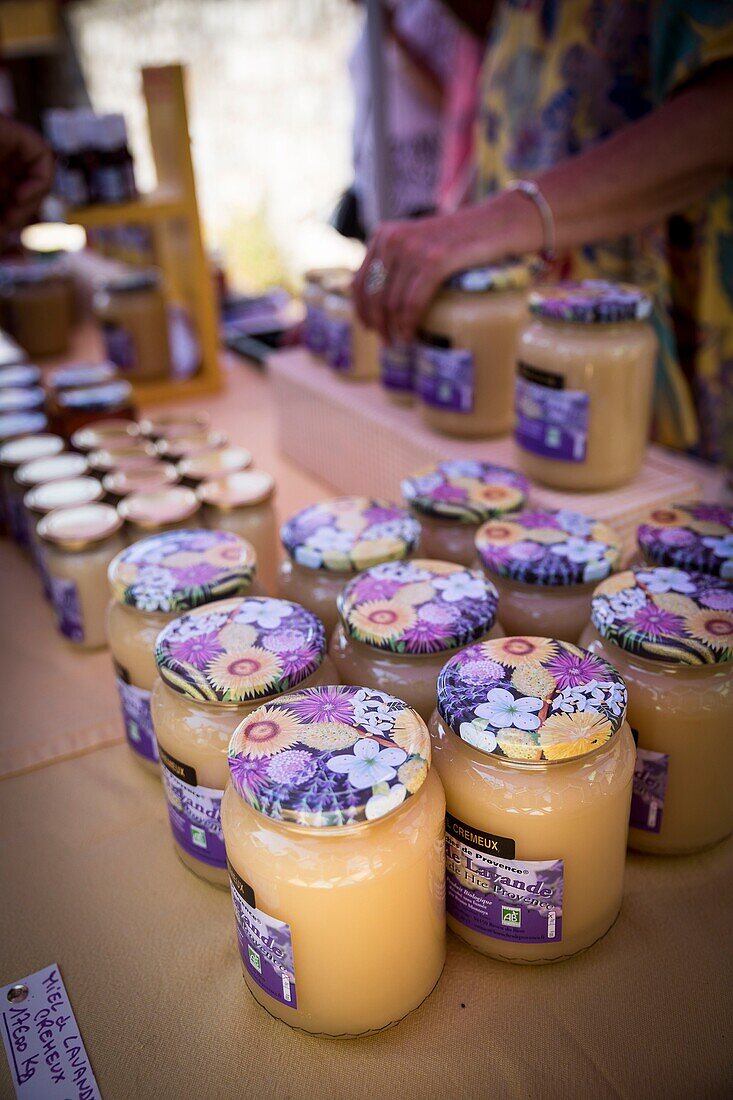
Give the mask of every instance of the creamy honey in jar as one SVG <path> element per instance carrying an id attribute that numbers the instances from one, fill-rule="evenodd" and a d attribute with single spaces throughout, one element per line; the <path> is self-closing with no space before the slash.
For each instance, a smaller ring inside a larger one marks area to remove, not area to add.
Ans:
<path id="1" fill-rule="evenodd" d="M 471 643 L 502 634 L 496 623 L 498 595 L 495 587 L 483 574 L 452 563 L 425 559 L 415 559 L 405 562 L 388 562 L 365 570 L 348 583 L 337 600 L 340 621 L 332 635 L 329 652 L 342 683 L 381 689 L 404 700 L 427 722 L 435 707 L 437 678 L 444 664 L 453 653 Z"/>
<path id="2" fill-rule="evenodd" d="M 165 438 L 158 440 L 157 447 L 159 454 L 169 461 L 177 463 L 189 457 L 200 456 L 225 448 L 228 442 L 226 434 L 222 432 L 205 429 L 183 434 L 177 434 L 171 438 Z"/>
<path id="3" fill-rule="evenodd" d="M 639 550 L 648 564 L 705 573 L 710 576 L 733 580 L 733 508 L 716 503 L 687 502 L 656 508 L 638 528 L 637 535 Z"/>
<path id="4" fill-rule="evenodd" d="M 113 660 L 125 731 L 129 745 L 139 761 L 158 774 L 158 754 L 150 708 L 151 693 L 157 678 L 155 642 L 163 627 L 183 614 L 205 604 L 259 591 L 255 580 L 256 562 L 253 547 L 232 534 L 200 529 L 185 529 L 156 534 L 140 540 L 117 555 L 110 564 L 108 578 L 112 597 L 108 614 L 108 641 Z"/>
<path id="5" fill-rule="evenodd" d="M 357 381 L 364 381 L 378 378 L 380 373 L 379 354 L 380 343 L 377 333 L 363 325 L 354 308 L 351 293 L 351 281 L 354 277 L 350 272 L 348 277 L 336 277 L 323 282 L 326 295 L 324 305 L 327 330 L 326 360 L 329 366 L 342 377 Z"/>
<path id="6" fill-rule="evenodd" d="M 425 556 L 470 566 L 476 563 L 475 534 L 482 523 L 522 510 L 526 503 L 529 485 L 525 477 L 510 469 L 479 460 L 449 460 L 416 472 L 401 482 L 402 497 L 421 525 L 421 551 Z"/>
<path id="7" fill-rule="evenodd" d="M 592 945 L 612 927 L 621 907 L 628 821 L 634 763 L 634 743 L 626 717 L 627 691 L 617 670 L 601 658 L 566 642 L 536 637 L 508 637 L 481 643 L 463 650 L 445 665 L 438 682 L 438 705 L 430 724 L 434 763 L 446 792 L 447 925 L 471 946 L 489 956 L 511 962 L 540 963 L 564 959 Z"/>
<path id="8" fill-rule="evenodd" d="M 147 535 L 183 527 L 192 526 L 199 511 L 200 506 L 195 494 L 191 489 L 177 484 L 162 489 L 134 492 L 123 498 L 117 506 L 118 512 L 126 524 L 126 535 L 128 542 L 132 543 Z"/>
<path id="9" fill-rule="evenodd" d="M 79 429 L 89 424 L 107 418 L 111 420 L 122 419 L 133 420 L 135 413 L 133 388 L 130 383 L 123 378 L 109 383 L 59 392 L 57 396 L 55 421 L 61 434 L 71 439 Z"/>
<path id="10" fill-rule="evenodd" d="M 642 464 L 649 431 L 657 339 L 649 321 L 652 310 L 652 300 L 636 287 L 591 280 L 534 291 L 528 301 L 533 320 L 524 328 L 519 345 L 516 390 L 516 438 L 522 470 L 534 480 L 562 490 L 601 490 L 623 485 L 636 476 Z"/>
<path id="11" fill-rule="evenodd" d="M 438 982 L 445 960 L 444 794 L 431 763 L 430 742 L 424 723 L 405 703 L 384 693 L 363 688 L 329 686 L 295 691 L 254 711 L 238 727 L 229 747 L 230 784 L 225 792 L 222 815 L 239 947 L 246 984 L 256 1000 L 271 1014 L 293 1027 L 315 1034 L 346 1037 L 376 1032 L 396 1023 L 422 1003 Z M 379 936 L 379 952 L 364 947 Z"/>
<path id="12" fill-rule="evenodd" d="M 729 781 L 733 757 L 733 585 L 719 578 L 669 567 L 639 568 L 616 575 L 598 586 L 593 599 L 591 624 L 582 637 L 589 650 L 612 662 L 626 682 L 629 699 L 629 720 L 638 738 L 628 845 L 640 851 L 661 854 L 685 854 L 709 847 L 733 832 L 733 806 Z"/>
<path id="13" fill-rule="evenodd" d="M 179 479 L 176 469 L 172 464 L 158 461 L 138 469 L 115 469 L 105 475 L 102 483 L 110 503 L 117 504 L 125 497 L 137 492 L 148 492 L 164 489 L 177 483 Z"/>
<path id="14" fill-rule="evenodd" d="M 386 396 L 394 403 L 400 405 L 409 405 L 415 401 L 415 371 L 416 353 L 413 345 L 401 343 L 381 344 L 379 354 L 380 380 Z"/>
<path id="15" fill-rule="evenodd" d="M 15 479 L 15 474 L 19 467 L 30 461 L 55 456 L 64 450 L 64 441 L 59 437 L 52 434 L 40 433 L 0 444 L 0 473 L 3 508 L 10 533 L 19 545 L 25 547 L 29 545 L 28 527 L 23 502 L 23 490 Z"/>
<path id="16" fill-rule="evenodd" d="M 592 595 L 598 582 L 620 568 L 621 542 L 611 527 L 581 513 L 565 509 L 534 509 L 485 523 L 476 533 L 476 547 L 483 570 L 499 590 L 502 625 L 508 634 L 540 634 L 570 642 L 577 642 L 589 620 Z"/>
<path id="17" fill-rule="evenodd" d="M 178 464 L 178 472 L 183 482 L 194 488 L 207 479 L 215 478 L 247 469 L 252 463 L 252 455 L 245 447 L 231 446 L 226 446 L 221 448 L 193 453 L 181 459 Z"/>
<path id="18" fill-rule="evenodd" d="M 82 476 L 42 483 L 29 490 L 23 498 L 23 505 L 28 531 L 31 552 L 42 582 L 44 594 L 47 600 L 52 601 L 52 590 L 43 541 L 38 537 L 37 528 L 42 518 L 55 510 L 101 502 L 104 496 L 104 491 L 99 481 L 92 477 Z"/>
<path id="19" fill-rule="evenodd" d="M 53 481 L 85 476 L 88 472 L 88 464 L 84 456 L 74 453 L 61 452 L 44 457 L 40 457 L 24 463 L 14 470 L 14 485 L 11 492 L 12 500 L 10 506 L 14 511 L 15 521 L 20 525 L 16 537 L 19 544 L 27 548 L 30 544 L 29 537 L 29 523 L 27 513 L 22 503 L 25 495 L 34 486 Z"/>
<path id="20" fill-rule="evenodd" d="M 90 422 L 73 433 L 70 440 L 71 445 L 74 450 L 84 453 L 108 449 L 123 449 L 141 436 L 140 426 L 133 420 L 112 418 L 103 420 Z"/>
<path id="21" fill-rule="evenodd" d="M 302 329 L 302 344 L 315 355 L 324 357 L 327 351 L 329 338 L 329 323 L 325 310 L 325 302 L 327 294 L 324 284 L 330 279 L 339 278 L 348 282 L 353 278 L 353 273 L 344 268 L 311 269 L 304 275 L 303 301 L 306 313 Z"/>
<path id="22" fill-rule="evenodd" d="M 155 440 L 168 439 L 204 432 L 209 428 L 210 420 L 208 414 L 203 412 L 187 411 L 174 411 L 140 419 L 140 428 L 143 434 Z"/>
<path id="23" fill-rule="evenodd" d="M 153 380 L 170 376 L 172 368 L 166 303 L 159 274 L 154 271 L 131 271 L 108 280 L 94 295 L 94 312 L 101 326 L 107 358 L 129 377 L 139 380 Z"/>
<path id="24" fill-rule="evenodd" d="M 49 262 L 3 264 L 0 276 L 0 307 L 4 313 L 6 327 L 29 356 L 39 357 L 64 354 L 68 348 L 71 328 L 73 294 L 71 280 L 61 264 Z"/>
<path id="25" fill-rule="evenodd" d="M 321 622 L 304 608 L 285 600 L 246 597 L 215 602 L 174 620 L 159 634 L 154 655 L 160 676 L 152 692 L 151 708 L 171 826 L 178 855 L 187 867 L 205 879 L 225 887 L 228 883 L 220 814 L 221 799 L 229 778 L 226 750 L 239 722 L 263 703 L 268 704 L 296 686 L 310 687 L 337 682 L 337 678 L 325 651 L 325 636 Z"/>
<path id="26" fill-rule="evenodd" d="M 197 497 L 201 501 L 204 521 L 207 527 L 231 531 L 250 542 L 256 550 L 258 563 L 258 576 L 267 594 L 277 590 L 279 553 L 277 522 L 274 505 L 275 483 L 271 475 L 261 470 L 243 470 L 203 481 L 197 488 Z"/>
<path id="27" fill-rule="evenodd" d="M 410 556 L 417 548 L 420 536 L 420 524 L 406 510 L 386 501 L 361 497 L 344 497 L 313 505 L 297 513 L 282 526 L 280 534 L 282 544 L 288 556 L 279 566 L 279 588 L 282 596 L 303 604 L 319 616 L 330 634 L 338 623 L 337 599 L 347 582 L 362 570 L 387 561 L 401 560 Z"/>
<path id="28" fill-rule="evenodd" d="M 529 268 L 517 263 L 464 271 L 450 278 L 439 292 L 421 322 L 415 348 L 417 389 L 424 421 L 436 431 L 461 438 L 485 438 L 510 432 L 513 422 L 514 382 L 517 343 L 521 326 L 525 320 L 527 289 L 530 281 Z"/>
<path id="29" fill-rule="evenodd" d="M 92 503 L 83 506 L 64 508 L 51 512 L 39 521 L 37 533 L 44 546 L 44 557 L 59 634 L 79 649 L 97 649 L 106 646 L 107 572 L 110 561 L 125 546 L 121 535 L 122 521 L 113 507 L 102 503 Z"/>

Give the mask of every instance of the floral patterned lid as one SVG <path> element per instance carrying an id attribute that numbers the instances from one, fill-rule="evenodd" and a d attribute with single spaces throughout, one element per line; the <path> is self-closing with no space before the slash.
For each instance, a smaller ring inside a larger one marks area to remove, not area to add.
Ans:
<path id="1" fill-rule="evenodd" d="M 417 511 L 440 519 L 475 525 L 495 517 L 520 510 L 525 505 L 529 487 L 528 479 L 510 469 L 477 460 L 452 460 L 442 462 L 411 475 L 402 481 L 401 489 L 404 500 Z"/>
<path id="2" fill-rule="evenodd" d="M 29 387 L 23 387 L 0 389 L 0 413 L 20 412 L 39 408 L 45 403 L 45 395 L 43 390 L 39 385 Z"/>
<path id="3" fill-rule="evenodd" d="M 529 296 L 529 310 L 533 315 L 552 320 L 576 323 L 607 323 L 646 320 L 652 313 L 652 299 L 638 287 L 601 280 L 583 280 L 585 281 L 559 283 L 548 288 L 535 290 Z"/>
<path id="4" fill-rule="evenodd" d="M 184 612 L 214 601 L 244 595 L 256 573 L 256 553 L 250 544 L 233 533 L 200 529 L 167 531 L 144 538 L 132 544 L 115 557 L 109 566 L 108 577 L 112 595 L 119 602 L 147 612 L 176 613 Z"/>
<path id="5" fill-rule="evenodd" d="M 487 571 L 520 582 L 545 586 L 558 586 L 590 583 L 601 580 L 620 567 L 621 542 L 611 527 L 584 514 L 565 509 L 527 510 L 508 519 L 489 521 L 477 530 L 476 545 L 480 559 Z"/>
<path id="6" fill-rule="evenodd" d="M 627 690 L 619 674 L 607 661 L 569 643 L 537 637 L 509 637 L 478 643 L 459 652 L 446 663 L 438 678 L 437 703 L 439 715 L 462 740 L 483 752 L 525 763 L 562 762 L 579 758 L 608 742 L 624 722 L 627 703 Z"/>
<path id="7" fill-rule="evenodd" d="M 655 509 L 638 529 L 637 536 L 639 546 L 646 559 L 656 565 L 671 566 L 727 578 L 733 578 L 733 508 L 715 503 L 691 502 Z"/>
<path id="8" fill-rule="evenodd" d="M 639 568 L 621 573 L 599 585 L 593 596 L 591 618 L 593 624 L 602 636 L 623 650 L 651 660 L 692 665 L 716 664 L 733 660 L 733 585 L 716 578 L 673 568 L 658 567 L 649 569 Z"/>
<path id="9" fill-rule="evenodd" d="M 359 571 L 381 562 L 404 559 L 416 548 L 420 534 L 420 524 L 406 510 L 387 501 L 362 497 L 344 497 L 313 505 L 299 512 L 281 527 L 281 540 L 286 551 L 296 563 L 307 568 L 344 572 Z"/>
<path id="10" fill-rule="evenodd" d="M 423 721 L 406 703 L 380 691 L 352 686 L 329 686 L 305 689 L 258 708 L 240 723 L 229 744 L 229 766 L 232 783 L 239 796 L 257 811 L 273 819 L 316 828 L 348 826 L 375 820 L 398 808 L 420 789 L 426 778 L 431 758 L 429 734 Z"/>
<path id="11" fill-rule="evenodd" d="M 104 497 L 104 490 L 98 479 L 83 476 L 76 478 L 47 482 L 35 486 L 26 493 L 23 500 L 24 505 L 34 514 L 45 515 L 56 509 L 98 502 Z"/>
<path id="12" fill-rule="evenodd" d="M 88 471 L 88 462 L 84 456 L 73 453 L 60 453 L 56 455 L 35 459 L 23 464 L 16 470 L 15 479 L 20 485 L 29 487 L 33 485 L 48 481 L 73 478 L 85 475 Z"/>
<path id="13" fill-rule="evenodd" d="M 19 364 L 6 367 L 0 370 L 0 388 L 28 387 L 37 385 L 40 381 L 42 376 L 40 370 L 37 366 L 30 364 Z"/>
<path id="14" fill-rule="evenodd" d="M 0 413 L 0 442 L 44 431 L 48 425 L 47 417 L 41 412 L 15 412 L 13 413 Z"/>
<path id="15" fill-rule="evenodd" d="M 160 675 L 174 690 L 201 702 L 236 705 L 288 692 L 319 669 L 326 650 L 325 630 L 321 622 L 313 613 L 290 601 L 263 597 L 250 597 L 222 601 L 199 608 L 169 623 L 157 637 L 155 657 Z"/>
<path id="16" fill-rule="evenodd" d="M 448 279 L 445 285 L 448 289 L 457 290 L 470 293 L 523 289 L 529 286 L 531 279 L 530 269 L 525 263 L 515 262 L 508 262 L 503 264 L 489 265 L 464 270 L 453 275 Z"/>
<path id="17" fill-rule="evenodd" d="M 340 617 L 347 634 L 359 641 L 376 648 L 407 655 L 421 655 L 450 650 L 469 644 L 489 632 L 495 622 L 498 594 L 494 585 L 480 573 L 452 563 L 423 559 L 416 559 L 406 562 L 387 562 L 366 570 L 348 583 L 337 601 Z"/>
<path id="18" fill-rule="evenodd" d="M 36 459 L 50 457 L 61 453 L 64 448 L 64 442 L 61 437 L 51 434 L 37 434 L 6 442 L 0 449 L 0 465 L 12 468 Z"/>

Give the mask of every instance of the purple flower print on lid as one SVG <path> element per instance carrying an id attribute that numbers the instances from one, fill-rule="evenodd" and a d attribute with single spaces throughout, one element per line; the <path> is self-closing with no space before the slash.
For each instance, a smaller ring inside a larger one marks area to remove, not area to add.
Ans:
<path id="1" fill-rule="evenodd" d="M 638 287 L 601 280 L 585 280 L 578 282 L 565 282 L 531 292 L 529 299 L 529 310 L 533 315 L 550 320 L 584 324 L 597 323 L 608 323 L 645 320 L 651 316 L 653 300 Z"/>
<path id="2" fill-rule="evenodd" d="M 404 500 L 416 511 L 443 520 L 475 525 L 496 517 L 515 512 L 525 506 L 530 484 L 524 476 L 510 469 L 477 460 L 449 460 L 417 472 L 401 482 L 401 489 Z"/>
<path id="3" fill-rule="evenodd" d="M 409 556 L 417 546 L 420 534 L 420 524 L 404 509 L 387 501 L 361 497 L 344 497 L 313 505 L 297 513 L 284 524 L 281 530 L 281 539 L 285 549 L 294 562 L 306 568 L 342 572 L 356 572 L 386 561 L 400 560 Z"/>
<path id="4" fill-rule="evenodd" d="M 659 566 L 672 566 L 680 569 L 698 572 L 733 580 L 733 508 L 714 503 L 688 502 L 655 509 L 638 529 L 637 536 L 639 546 L 647 561 Z"/>

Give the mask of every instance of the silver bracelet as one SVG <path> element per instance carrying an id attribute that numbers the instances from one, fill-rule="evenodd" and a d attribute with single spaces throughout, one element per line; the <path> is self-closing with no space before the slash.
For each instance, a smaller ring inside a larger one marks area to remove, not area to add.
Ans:
<path id="1" fill-rule="evenodd" d="M 515 179 L 508 182 L 505 191 L 516 191 L 528 197 L 534 204 L 540 215 L 543 227 L 543 246 L 540 252 L 541 258 L 547 262 L 554 261 L 556 252 L 556 229 L 554 216 L 550 206 L 536 182 L 532 180 Z"/>

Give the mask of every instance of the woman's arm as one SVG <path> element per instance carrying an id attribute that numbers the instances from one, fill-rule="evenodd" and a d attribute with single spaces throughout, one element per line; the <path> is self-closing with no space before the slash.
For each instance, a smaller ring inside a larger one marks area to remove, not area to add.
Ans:
<path id="1" fill-rule="evenodd" d="M 722 181 L 733 165 L 733 65 L 727 63 L 714 67 L 659 108 L 590 149 L 567 159 L 535 178 L 554 215 L 557 248 L 561 250 L 636 232 L 688 207 Z M 544 244 L 542 221 L 533 201 L 518 192 L 504 192 L 455 214 L 412 222 L 387 223 L 377 230 L 354 284 L 355 300 L 361 318 L 386 338 L 412 339 L 419 321 L 436 290 L 449 275 L 461 269 L 541 250 Z M 374 260 L 383 262 L 388 279 L 379 294 L 365 293 L 365 274 Z"/>

